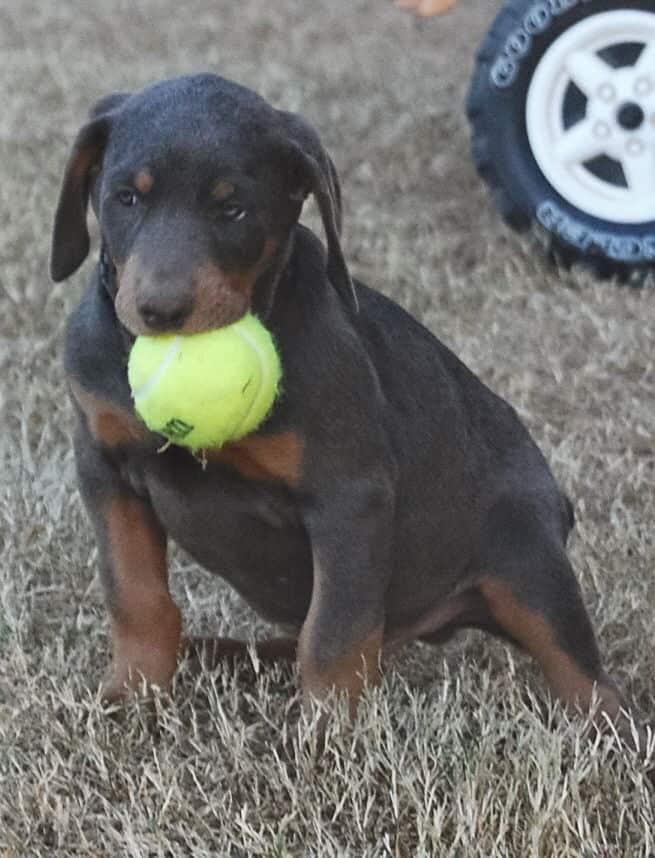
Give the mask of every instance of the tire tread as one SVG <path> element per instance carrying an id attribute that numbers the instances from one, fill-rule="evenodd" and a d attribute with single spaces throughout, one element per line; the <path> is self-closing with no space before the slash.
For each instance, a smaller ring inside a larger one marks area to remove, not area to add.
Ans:
<path id="1" fill-rule="evenodd" d="M 493 155 L 489 129 L 497 119 L 494 115 L 493 106 L 489 97 L 489 76 L 492 63 L 513 27 L 517 25 L 535 0 L 508 0 L 497 15 L 476 53 L 474 69 L 466 101 L 466 112 L 471 128 L 471 149 L 472 159 L 477 172 L 489 188 L 495 204 L 505 222 L 516 231 L 524 232 L 535 228 L 533 213 L 525 203 L 517 200 L 503 182 Z M 654 267 L 646 263 L 637 265 L 616 261 L 599 254 L 595 255 L 586 254 L 551 233 L 541 233 L 541 244 L 548 260 L 568 270 L 575 264 L 581 264 L 592 271 L 599 279 L 616 278 L 621 282 L 641 283 Z"/>

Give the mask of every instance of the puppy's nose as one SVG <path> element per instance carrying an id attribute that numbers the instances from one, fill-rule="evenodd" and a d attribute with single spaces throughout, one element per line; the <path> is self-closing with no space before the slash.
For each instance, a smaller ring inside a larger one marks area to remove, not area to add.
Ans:
<path id="1" fill-rule="evenodd" d="M 137 307 L 139 314 L 150 330 L 157 332 L 173 331 L 181 328 L 191 311 L 191 304 L 187 301 L 166 299 L 160 296 L 145 298 L 138 302 Z"/>

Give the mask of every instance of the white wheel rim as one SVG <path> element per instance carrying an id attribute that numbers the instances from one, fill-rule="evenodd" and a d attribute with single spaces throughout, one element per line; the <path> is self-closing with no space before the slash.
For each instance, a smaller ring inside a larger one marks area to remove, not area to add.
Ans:
<path id="1" fill-rule="evenodd" d="M 529 86 L 526 105 L 526 124 L 528 140 L 538 166 L 550 184 L 567 202 L 588 214 L 613 223 L 635 224 L 655 220 L 655 13 L 632 10 L 618 10 L 591 15 L 566 31 L 549 47 L 539 62 Z M 644 45 L 635 63 L 615 68 L 598 55 L 600 51 L 626 44 Z M 586 97 L 583 117 L 567 128 L 564 105 L 573 83 Z M 603 157 L 615 162 L 611 181 L 605 173 L 598 176 L 597 159 Z M 624 172 L 621 180 L 616 161 Z"/>

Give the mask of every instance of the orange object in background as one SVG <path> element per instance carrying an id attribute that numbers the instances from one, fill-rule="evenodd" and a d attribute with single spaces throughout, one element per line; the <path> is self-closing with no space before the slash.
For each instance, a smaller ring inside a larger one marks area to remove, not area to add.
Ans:
<path id="1" fill-rule="evenodd" d="M 421 16 L 428 17 L 443 14 L 449 10 L 456 4 L 457 0 L 395 0 L 395 4 L 398 8 L 411 10 L 416 14 Z"/>

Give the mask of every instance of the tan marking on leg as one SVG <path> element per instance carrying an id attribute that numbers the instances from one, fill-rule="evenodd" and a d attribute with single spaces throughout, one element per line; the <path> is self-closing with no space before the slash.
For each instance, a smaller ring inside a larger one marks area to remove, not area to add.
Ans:
<path id="1" fill-rule="evenodd" d="M 351 715 L 355 712 L 359 698 L 365 683 L 373 685 L 379 682 L 381 671 L 380 663 L 382 648 L 383 630 L 381 626 L 358 643 L 354 644 L 323 668 L 319 668 L 311 654 L 308 638 L 312 633 L 304 626 L 298 642 L 298 655 L 303 695 L 307 704 L 312 698 L 321 700 L 333 689 L 347 694 Z"/>
<path id="2" fill-rule="evenodd" d="M 147 440 L 150 436 L 149 432 L 133 413 L 126 411 L 116 404 L 101 398 L 86 390 L 78 383 L 70 380 L 70 389 L 71 395 L 85 416 L 88 428 L 93 438 L 103 446 L 110 449 Z"/>
<path id="3" fill-rule="evenodd" d="M 248 479 L 254 480 L 282 482 L 291 487 L 297 487 L 301 481 L 304 449 L 303 440 L 294 432 L 290 431 L 274 435 L 251 435 L 237 442 L 227 444 L 218 450 L 207 452 L 208 461 L 214 461 L 229 465 Z"/>
<path id="4" fill-rule="evenodd" d="M 601 710 L 614 720 L 619 713 L 621 702 L 618 693 L 608 685 L 600 683 L 595 684 L 557 642 L 553 629 L 539 612 L 526 607 L 516 599 L 510 587 L 498 579 L 487 578 L 480 581 L 480 589 L 488 603 L 490 612 L 499 625 L 524 647 L 540 665 L 554 693 L 565 703 L 588 711 L 593 699 L 594 687 L 600 700 Z"/>
<path id="5" fill-rule="evenodd" d="M 325 610 L 323 604 L 323 581 L 324 573 L 315 559 L 313 592 L 309 609 L 298 640 L 298 660 L 304 699 L 308 703 L 312 697 L 321 700 L 332 689 L 346 692 L 349 698 L 351 713 L 355 711 L 359 697 L 365 681 L 375 684 L 379 680 L 381 655 L 383 642 L 383 629 L 382 625 L 350 644 L 337 657 L 320 664 L 321 654 L 316 651 L 317 645 L 314 639 L 318 625 L 320 613 Z"/>
<path id="6" fill-rule="evenodd" d="M 150 192 L 154 184 L 154 177 L 148 168 L 143 168 L 138 171 L 134 179 L 134 185 L 141 195 L 145 195 Z"/>
<path id="7" fill-rule="evenodd" d="M 126 685 L 129 689 L 138 689 L 144 677 L 148 684 L 166 686 L 175 672 L 181 633 L 181 614 L 169 594 L 165 537 L 149 511 L 136 499 L 119 498 L 111 502 L 106 512 L 106 521 L 110 563 L 112 567 L 112 587 L 109 597 L 112 616 L 112 638 L 113 660 L 105 686 L 105 693 L 109 696 L 124 694 Z"/>

